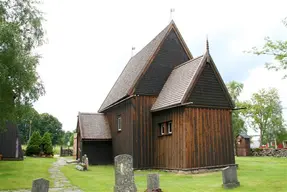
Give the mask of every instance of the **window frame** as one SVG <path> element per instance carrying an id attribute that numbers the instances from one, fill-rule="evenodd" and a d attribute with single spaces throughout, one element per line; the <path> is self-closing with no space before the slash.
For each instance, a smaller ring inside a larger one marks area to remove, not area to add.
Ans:
<path id="1" fill-rule="evenodd" d="M 159 132 L 160 130 L 159 136 L 161 136 L 165 135 L 165 123 L 163 122 L 164 123 L 159 123 Z"/>
<path id="2" fill-rule="evenodd" d="M 117 117 L 117 131 L 120 132 L 122 131 L 122 119 L 120 115 Z"/>
<path id="3" fill-rule="evenodd" d="M 167 124 L 167 134 L 171 135 L 172 133 L 173 126 L 172 125 L 172 121 L 168 121 Z"/>

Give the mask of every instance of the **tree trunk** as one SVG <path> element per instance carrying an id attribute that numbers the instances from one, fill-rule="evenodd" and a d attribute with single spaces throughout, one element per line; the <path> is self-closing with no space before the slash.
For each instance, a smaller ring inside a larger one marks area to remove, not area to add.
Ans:
<path id="1" fill-rule="evenodd" d="M 262 129 L 260 129 L 260 148 L 262 145 L 262 135 L 263 137 Z"/>

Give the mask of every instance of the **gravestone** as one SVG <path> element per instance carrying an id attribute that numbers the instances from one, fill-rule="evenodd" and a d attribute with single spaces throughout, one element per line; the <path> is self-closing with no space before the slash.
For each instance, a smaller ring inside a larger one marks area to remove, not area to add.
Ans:
<path id="1" fill-rule="evenodd" d="M 159 186 L 159 175 L 157 174 L 148 174 L 147 177 L 147 188 L 146 192 L 161 191 L 160 187 Z"/>
<path id="2" fill-rule="evenodd" d="M 49 181 L 45 179 L 41 178 L 39 179 L 37 179 L 33 181 L 32 188 L 31 192 L 48 192 L 49 190 Z"/>
<path id="3" fill-rule="evenodd" d="M 136 186 L 134 182 L 133 164 L 133 160 L 131 155 L 126 154 L 122 154 L 115 157 L 115 181 L 114 192 L 136 192 L 137 190 Z"/>
<path id="4" fill-rule="evenodd" d="M 222 175 L 223 185 L 222 183 L 223 188 L 229 189 L 238 187 L 239 185 L 240 187 L 240 182 L 238 182 L 237 175 L 237 167 L 235 166 L 229 166 L 231 167 L 227 167 L 222 170 Z"/>

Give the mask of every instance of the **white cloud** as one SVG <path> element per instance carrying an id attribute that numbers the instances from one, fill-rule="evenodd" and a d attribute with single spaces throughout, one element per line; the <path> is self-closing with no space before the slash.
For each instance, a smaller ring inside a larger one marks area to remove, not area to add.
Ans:
<path id="1" fill-rule="evenodd" d="M 221 53 L 230 57 L 239 55 L 246 46 L 257 44 L 268 33 L 274 34 L 278 31 L 271 30 L 280 25 L 280 21 L 285 15 L 286 0 L 273 3 L 266 1 L 249 1 L 245 0 L 237 1 L 220 0 L 216 1 L 208 0 L 197 1 L 179 0 L 175 1 L 157 0 L 136 1 L 128 0 L 117 1 L 108 0 L 104 1 L 86 0 L 45 0 L 43 7 L 47 20 L 46 24 L 48 43 L 39 50 L 43 56 L 38 70 L 45 84 L 47 94 L 34 105 L 39 112 L 47 112 L 56 116 L 63 124 L 65 130 L 75 129 L 77 112 L 82 111 L 96 112 L 131 55 L 131 47 L 135 46 L 137 52 L 169 23 L 169 8 L 175 8 L 174 19 L 188 45 L 192 45 L 194 41 L 202 40 L 202 46 L 198 50 L 204 51 L 204 42 L 207 33 L 211 42 L 220 37 L 235 39 L 232 43 L 230 53 Z M 221 46 L 213 44 L 212 47 Z"/>
<path id="2" fill-rule="evenodd" d="M 254 68 L 248 71 L 248 77 L 247 79 L 243 81 L 244 87 L 244 88 L 241 95 L 240 96 L 240 100 L 248 100 L 251 98 L 252 94 L 258 92 L 260 89 L 265 88 L 265 89 L 272 88 L 276 88 L 278 91 L 280 98 L 282 102 L 282 106 L 284 107 L 283 112 L 285 121 L 287 121 L 287 88 L 286 90 L 287 84 L 287 79 L 282 79 L 284 72 L 280 71 L 277 72 L 268 70 L 263 66 L 255 68 Z M 255 132 L 251 129 L 249 129 L 249 134 L 255 134 Z"/>

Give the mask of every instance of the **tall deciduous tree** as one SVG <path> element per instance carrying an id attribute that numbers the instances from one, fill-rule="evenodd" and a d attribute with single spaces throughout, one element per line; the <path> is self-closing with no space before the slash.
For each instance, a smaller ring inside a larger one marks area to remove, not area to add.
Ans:
<path id="1" fill-rule="evenodd" d="M 62 144 L 61 138 L 62 139 L 64 135 L 64 131 L 62 129 L 62 125 L 60 121 L 55 117 L 47 113 L 42 113 L 44 114 L 40 114 L 40 116 L 37 122 L 36 121 L 34 125 L 35 127 L 34 129 L 38 130 L 42 136 L 45 132 L 49 132 L 51 134 L 52 144 L 54 145 L 58 144 Z"/>
<path id="2" fill-rule="evenodd" d="M 69 131 L 68 131 L 66 132 L 65 132 L 63 141 L 65 146 L 66 145 L 67 145 L 68 142 L 70 142 L 70 146 L 71 144 L 72 146 L 71 137 L 73 137 L 73 133 Z"/>
<path id="3" fill-rule="evenodd" d="M 245 102 L 248 106 L 248 110 L 245 111 L 248 118 L 251 126 L 255 131 L 259 131 L 260 135 L 260 144 L 269 142 L 275 139 L 278 139 L 283 129 L 284 132 L 284 120 L 282 114 L 282 108 L 281 103 L 278 92 L 274 87 L 268 90 L 264 89 L 259 90 L 259 92 L 252 95 L 251 101 Z"/>
<path id="4" fill-rule="evenodd" d="M 17 123 L 22 144 L 26 144 L 28 142 L 29 138 L 35 129 L 35 124 L 38 122 L 39 118 L 39 114 L 32 106 L 26 105 L 21 105 L 23 106 L 19 107 L 17 111 L 19 111 L 18 114 L 17 119 Z"/>
<path id="5" fill-rule="evenodd" d="M 5 120 L 16 121 L 16 110 L 23 105 L 29 105 L 38 99 L 42 95 L 45 93 L 44 87 L 38 74 L 36 68 L 39 62 L 39 56 L 33 52 L 34 49 L 43 43 L 44 31 L 42 25 L 43 18 L 41 13 L 37 8 L 38 1 L 34 0 L 0 0 L 0 110 L 0 119 L 1 127 L 3 130 Z"/>
<path id="6" fill-rule="evenodd" d="M 238 134 L 239 134 L 247 131 L 245 125 L 245 123 L 242 117 L 242 112 L 239 110 L 235 110 L 232 114 L 232 120 L 233 134 L 235 138 Z M 244 85 L 241 83 L 234 81 L 230 81 L 232 82 L 227 83 L 227 87 L 232 99 L 235 103 L 236 107 L 241 107 L 242 105 L 238 98 L 243 89 Z"/>
<path id="7" fill-rule="evenodd" d="M 269 36 L 265 37 L 265 43 L 263 47 L 261 48 L 254 47 L 253 46 L 252 51 L 248 51 L 257 55 L 269 55 L 273 56 L 276 62 L 270 63 L 266 63 L 266 66 L 268 69 L 277 70 L 275 71 L 282 70 L 286 71 L 286 75 L 283 77 L 286 78 L 287 76 L 287 41 L 277 40 L 276 41 L 272 40 L 271 39 Z M 282 21 L 286 28 L 287 28 L 287 18 L 286 18 Z"/>

